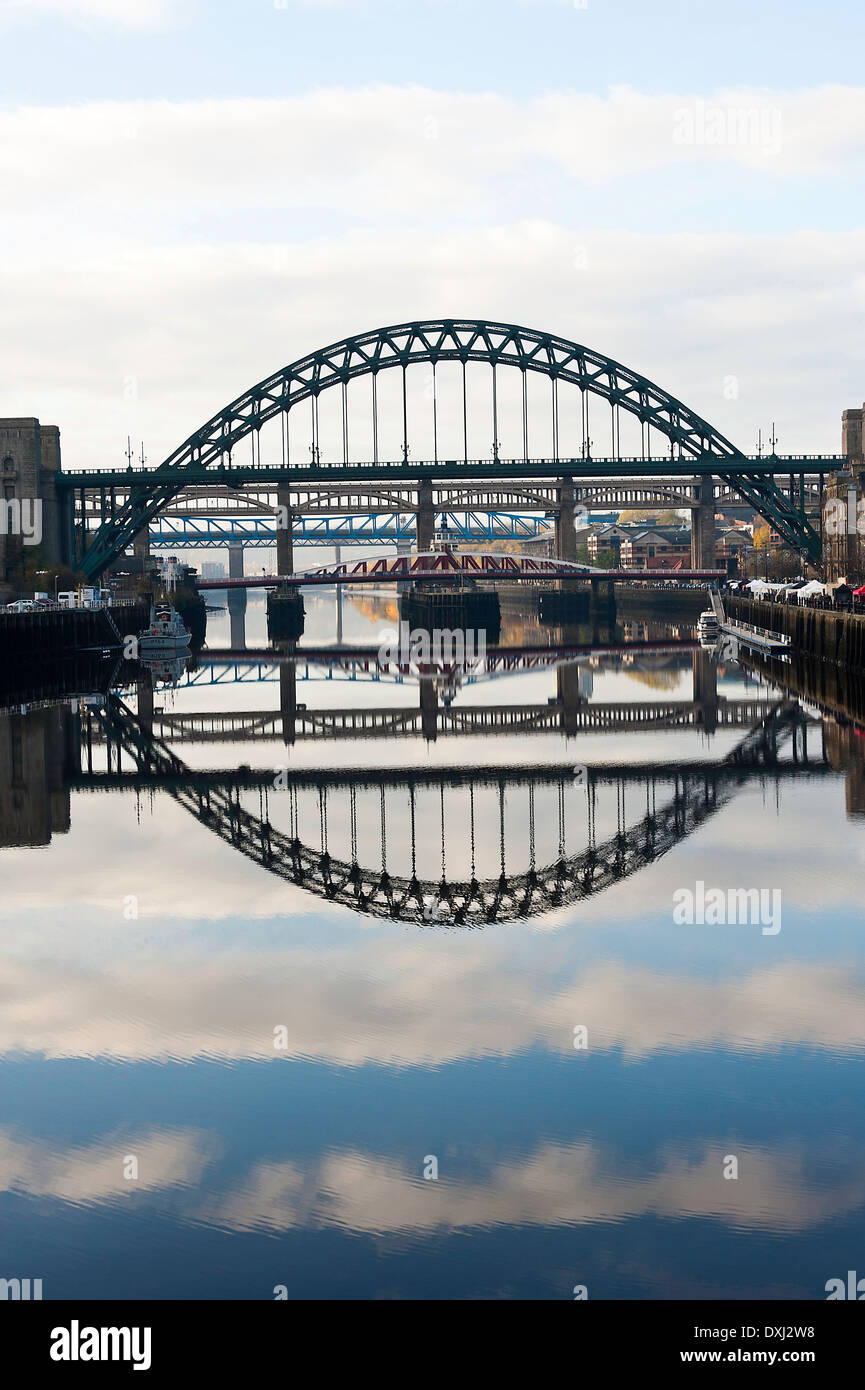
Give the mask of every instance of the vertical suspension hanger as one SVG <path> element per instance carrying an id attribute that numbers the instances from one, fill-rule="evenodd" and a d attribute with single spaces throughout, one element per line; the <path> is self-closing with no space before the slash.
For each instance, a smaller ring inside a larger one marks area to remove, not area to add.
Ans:
<path id="1" fill-rule="evenodd" d="M 412 879 L 416 879 L 416 815 L 415 792 L 414 783 L 410 787 L 410 815 L 411 837 L 411 863 Z"/>
<path id="2" fill-rule="evenodd" d="M 323 818 L 324 852 L 328 856 L 328 845 L 329 841 L 328 828 L 328 794 L 327 787 L 323 786 L 323 793 L 322 810 Z"/>
<path id="3" fill-rule="evenodd" d="M 566 849 L 565 838 L 565 793 L 564 782 L 561 778 L 558 783 L 558 851 L 560 864 L 564 861 Z"/>
<path id="4" fill-rule="evenodd" d="M 465 358 L 462 358 L 462 365 L 463 408 L 464 444 L 464 460 L 467 465 L 468 462 L 468 443 L 467 420 L 467 382 L 466 378 L 467 366 Z"/>
<path id="5" fill-rule="evenodd" d="M 535 792 L 534 783 L 530 782 L 528 790 L 529 832 L 530 870 L 534 874 L 536 867 L 535 830 Z"/>
<path id="6" fill-rule="evenodd" d="M 503 880 L 506 876 L 505 863 L 505 797 L 504 784 L 499 781 L 499 809 L 500 831 L 500 858 L 501 876 Z"/>
<path id="7" fill-rule="evenodd" d="M 471 859 L 471 880 L 473 884 L 476 879 L 476 855 L 475 832 L 474 784 L 472 782 L 469 789 L 470 795 L 470 837 Z"/>
<path id="8" fill-rule="evenodd" d="M 445 819 L 444 782 L 442 782 L 440 788 L 440 808 L 441 830 L 441 880 L 443 886 L 447 883 L 446 867 L 446 842 Z"/>
<path id="9" fill-rule="evenodd" d="M 350 827 L 351 849 L 351 861 L 353 869 L 357 864 L 357 814 L 356 787 L 352 784 L 350 788 Z"/>
<path id="10" fill-rule="evenodd" d="M 347 382 L 342 381 L 342 426 L 343 448 L 343 461 L 345 466 L 348 467 L 349 455 L 348 432 L 348 389 Z"/>

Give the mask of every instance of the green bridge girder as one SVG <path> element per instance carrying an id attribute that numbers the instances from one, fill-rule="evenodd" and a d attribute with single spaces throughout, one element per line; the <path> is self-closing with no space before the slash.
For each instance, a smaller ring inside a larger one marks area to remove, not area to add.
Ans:
<path id="1" fill-rule="evenodd" d="M 642 476 L 712 476 L 729 485 L 774 526 L 787 545 L 818 563 L 822 538 L 807 519 L 801 489 L 799 507 L 776 486 L 775 475 L 825 471 L 818 466 L 828 459 L 752 459 L 697 414 L 653 382 L 614 360 L 570 340 L 526 328 L 481 320 L 447 319 L 397 325 L 349 338 L 295 361 L 245 392 L 211 418 L 156 469 L 63 476 L 64 487 L 123 487 L 129 493 L 121 507 L 98 528 L 80 566 L 90 578 L 100 574 L 181 488 L 200 481 L 308 483 L 338 479 L 344 482 L 420 480 Z M 326 391 L 361 377 L 421 363 L 435 366 L 446 361 L 473 362 L 543 374 L 551 380 L 555 422 L 559 382 L 580 388 L 585 409 L 588 395 L 607 401 L 617 422 L 621 410 L 639 419 L 644 440 L 655 429 L 670 442 L 669 458 L 608 459 L 486 460 L 459 460 L 409 461 L 407 441 L 402 462 L 284 464 L 282 468 L 234 467 L 233 452 L 244 439 L 257 436 L 263 425 Z"/>

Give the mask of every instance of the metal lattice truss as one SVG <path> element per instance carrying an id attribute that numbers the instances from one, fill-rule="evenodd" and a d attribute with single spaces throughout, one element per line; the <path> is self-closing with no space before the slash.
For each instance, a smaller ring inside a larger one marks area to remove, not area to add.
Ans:
<path id="1" fill-rule="evenodd" d="M 607 402 L 613 413 L 614 429 L 622 411 L 636 417 L 647 440 L 653 428 L 669 441 L 670 457 L 713 465 L 712 472 L 770 520 L 787 544 L 819 558 L 820 538 L 801 511 L 776 486 L 770 473 L 755 472 L 752 461 L 706 421 L 656 384 L 614 360 L 567 339 L 516 326 L 477 320 L 438 320 L 401 324 L 349 338 L 293 362 L 235 399 L 180 445 L 158 469 L 140 479 L 119 511 L 101 525 L 82 564 L 87 575 L 99 574 L 157 514 L 188 480 L 190 470 L 232 462 L 233 452 L 244 439 L 257 437 L 263 425 L 331 388 L 347 388 L 351 381 L 389 369 L 446 362 L 481 363 L 543 374 L 551 380 L 555 400 L 561 383 L 576 386 L 583 394 L 583 409 L 590 394 Z M 588 454 L 577 469 L 557 458 L 550 461 L 551 473 L 563 472 L 573 476 L 592 471 Z M 663 462 L 646 460 L 646 473 L 663 472 Z"/>
<path id="2" fill-rule="evenodd" d="M 424 713 L 420 708 L 399 706 L 360 706 L 311 708 L 305 704 L 292 715 L 294 741 L 418 738 L 423 734 Z M 156 737 L 165 744 L 186 743 L 259 742 L 283 737 L 286 716 L 280 709 L 255 711 L 161 712 L 153 715 L 152 726 Z M 444 706 L 436 711 L 437 733 L 443 737 L 465 737 L 544 734 L 561 729 L 564 710 L 560 701 L 531 704 L 489 704 Z M 580 703 L 573 712 L 574 732 L 655 732 L 699 728 L 703 707 L 698 701 L 592 702 Z M 769 700 L 721 700 L 716 711 L 719 728 L 749 728 L 771 708 Z"/>
<path id="3" fill-rule="evenodd" d="M 150 547 L 170 550 L 186 548 L 224 548 L 233 543 L 253 548 L 275 548 L 277 541 L 276 520 L 241 516 L 174 517 L 162 513 L 150 527 Z M 301 517 L 293 521 L 292 536 L 294 546 L 376 545 L 388 542 L 414 543 L 416 536 L 415 514 L 404 516 L 385 513 L 362 516 L 349 515 Z M 447 512 L 435 514 L 435 534 L 456 542 L 473 542 L 505 539 L 514 541 L 537 540 L 553 534 L 552 524 L 537 516 L 508 513 Z"/>
<path id="4" fill-rule="evenodd" d="M 274 587 L 286 584 L 298 587 L 422 580 L 426 583 L 478 582 L 483 581 L 539 583 L 554 580 L 573 580 L 608 581 L 646 578 L 646 570 L 605 569 L 550 557 L 519 554 L 456 552 L 444 550 L 381 556 L 315 567 L 283 575 L 199 581 L 198 589 Z M 684 581 L 712 582 L 723 578 L 724 570 L 683 568 L 651 571 L 653 582 L 678 583 Z"/>
<path id="5" fill-rule="evenodd" d="M 507 873 L 505 867 L 497 878 L 450 881 L 444 875 L 437 881 L 389 873 L 385 868 L 371 869 L 331 856 L 324 842 L 320 850 L 304 844 L 297 834 L 287 835 L 272 826 L 266 814 L 256 816 L 242 807 L 237 787 L 197 783 L 195 772 L 151 734 L 119 698 L 111 695 L 103 708 L 91 711 L 103 724 L 106 737 L 133 757 L 139 769 L 164 779 L 166 790 L 208 829 L 269 872 L 320 897 L 365 914 L 396 921 L 469 927 L 540 916 L 589 898 L 640 871 L 673 849 L 732 799 L 753 775 L 774 762 L 779 743 L 804 717 L 796 704 L 777 703 L 723 762 L 679 771 L 672 801 L 600 843 L 541 867 L 534 864 L 534 844 L 530 842 L 530 867 L 522 873 Z M 589 772 L 587 793 L 590 803 L 595 789 Z M 364 770 L 357 770 L 357 782 L 363 781 Z"/>
<path id="6" fill-rule="evenodd" d="M 324 517 L 397 516 L 403 512 L 405 523 L 418 511 L 417 490 L 412 485 L 331 484 L 292 484 L 291 495 L 296 537 L 300 519 Z M 699 483 L 692 477 L 603 477 L 594 480 L 581 478 L 574 499 L 588 510 L 617 512 L 631 508 L 693 510 L 699 506 Z M 433 504 L 436 511 L 479 514 L 552 513 L 558 508 L 559 484 L 555 482 L 452 483 L 433 480 Z M 159 518 L 273 519 L 279 482 L 261 483 L 253 480 L 240 487 L 214 483 L 184 486 L 163 508 Z M 62 484 L 82 489 L 77 513 L 80 524 L 100 523 L 104 513 L 100 486 L 86 486 L 101 474 L 62 474 Z M 821 495 L 820 471 L 794 474 L 797 483 L 801 478 L 808 510 L 819 510 Z M 749 507 L 742 498 L 725 484 L 715 488 L 715 504 L 724 510 Z M 116 500 L 125 500 L 130 488 L 129 474 L 109 475 Z M 824 470 L 834 471 L 847 461 L 843 456 L 822 459 Z M 789 495 L 789 476 L 780 471 L 775 480 L 784 495 Z M 784 460 L 778 458 L 778 470 L 783 470 Z"/>

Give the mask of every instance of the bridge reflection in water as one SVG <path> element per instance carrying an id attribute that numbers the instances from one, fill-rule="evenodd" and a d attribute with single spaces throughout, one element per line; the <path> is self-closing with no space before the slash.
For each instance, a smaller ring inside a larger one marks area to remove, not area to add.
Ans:
<path id="1" fill-rule="evenodd" d="M 164 791 L 217 837 L 265 870 L 323 899 L 365 914 L 397 921 L 465 927 L 536 917 L 579 903 L 649 866 L 694 832 L 746 787 L 830 774 L 819 725 L 793 699 L 719 700 L 715 684 L 710 725 L 745 729 L 732 751 L 717 761 L 614 763 L 585 767 L 569 763 L 435 766 L 200 769 L 189 766 L 170 745 L 284 738 L 286 712 L 155 713 L 144 699 L 138 715 L 116 694 L 80 711 L 80 765 L 71 778 L 72 789 L 83 792 Z M 652 731 L 697 726 L 707 711 L 706 655 L 694 654 L 695 700 L 598 706 L 572 700 L 579 667 L 571 663 L 559 667 L 557 699 L 549 705 L 439 709 L 434 679 L 421 680 L 418 709 L 299 710 L 290 679 L 281 687 L 295 739 L 398 737 L 432 729 L 444 735 L 505 732 L 510 735 L 581 728 Z"/>

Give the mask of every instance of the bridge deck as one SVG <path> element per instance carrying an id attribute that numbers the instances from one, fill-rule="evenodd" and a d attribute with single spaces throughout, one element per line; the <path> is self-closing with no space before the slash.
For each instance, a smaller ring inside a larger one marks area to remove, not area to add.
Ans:
<path id="1" fill-rule="evenodd" d="M 722 461 L 717 455 L 676 459 L 635 457 L 470 459 L 367 461 L 346 464 L 343 460 L 285 466 L 254 464 L 224 466 L 187 464 L 174 478 L 185 485 L 194 483 L 229 484 L 269 482 L 283 486 L 326 481 L 345 481 L 441 480 L 457 478 L 483 478 L 499 480 L 518 478 L 569 478 L 590 480 L 630 477 L 688 477 L 745 471 L 754 475 L 815 474 L 833 472 L 848 465 L 846 455 L 814 454 L 742 456 L 743 463 Z M 84 488 L 146 486 L 153 482 L 157 470 L 147 468 L 82 470 L 57 474 L 59 487 Z"/>
<path id="2" fill-rule="evenodd" d="M 464 706 L 437 709 L 438 733 L 444 736 L 470 736 L 512 732 L 545 733 L 560 729 L 564 716 L 580 732 L 660 731 L 696 727 L 706 710 L 701 701 L 675 701 L 631 703 L 604 702 L 581 703 L 567 709 L 561 701 L 515 705 Z M 278 710 L 225 712 L 158 713 L 148 722 L 154 735 L 166 743 L 280 740 L 286 716 Z M 297 741 L 338 738 L 415 737 L 422 733 L 424 714 L 419 708 L 371 708 L 311 709 L 299 707 L 292 716 Z M 747 728 L 766 715 L 776 703 L 766 699 L 720 700 L 711 706 L 720 728 Z"/>

